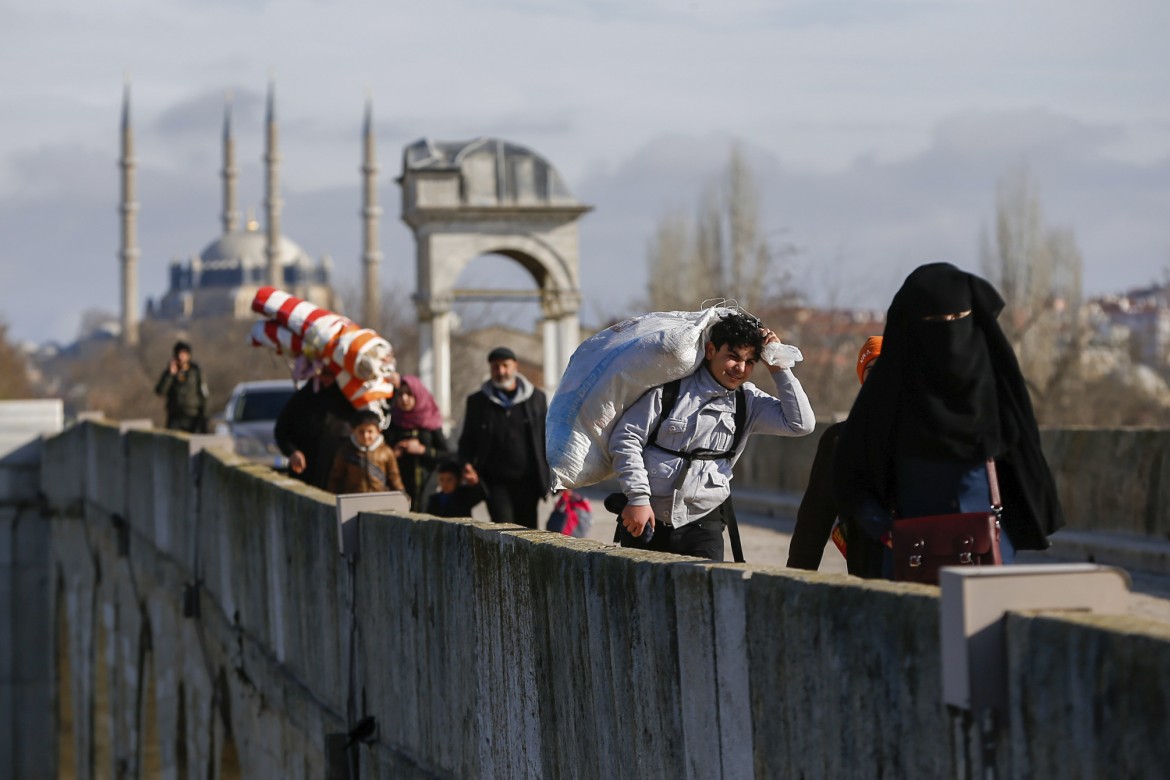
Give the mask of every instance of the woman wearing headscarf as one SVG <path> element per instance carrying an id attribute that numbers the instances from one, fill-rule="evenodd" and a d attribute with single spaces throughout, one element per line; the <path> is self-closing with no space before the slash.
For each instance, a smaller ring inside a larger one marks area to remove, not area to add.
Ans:
<path id="1" fill-rule="evenodd" d="M 946 263 L 921 266 L 909 275 L 888 309 L 881 356 L 858 395 L 838 441 L 834 462 L 834 490 L 842 516 L 851 518 L 872 540 L 887 541 L 894 519 L 988 510 L 991 504 L 987 460 L 994 458 L 1003 509 L 1001 541 L 1004 563 L 1010 562 L 1016 549 L 1047 549 L 1048 536 L 1064 524 L 1055 485 L 1041 450 L 1038 427 L 1017 358 L 997 322 L 1005 302 L 989 282 Z M 868 564 L 866 576 L 892 576 L 889 553 Z"/>
<path id="2" fill-rule="evenodd" d="M 413 511 L 422 511 L 426 498 L 422 493 L 432 472 L 443 455 L 450 451 L 442 429 L 443 417 L 433 397 L 418 376 L 402 375 L 393 402 L 390 424 L 385 433 L 387 442 L 394 448 L 406 493 L 411 497 Z"/>

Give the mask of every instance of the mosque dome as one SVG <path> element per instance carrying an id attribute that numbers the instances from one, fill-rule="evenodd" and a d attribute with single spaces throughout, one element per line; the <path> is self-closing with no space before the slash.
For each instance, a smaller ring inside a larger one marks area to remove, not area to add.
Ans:
<path id="1" fill-rule="evenodd" d="M 200 254 L 200 260 L 204 268 L 208 270 L 229 264 L 239 266 L 246 269 L 267 268 L 267 234 L 259 230 L 256 222 L 252 221 L 242 230 L 234 231 L 221 236 L 209 244 Z M 281 236 L 278 243 L 280 264 L 284 266 L 294 265 L 307 266 L 313 264 L 310 256 L 297 244 L 285 236 Z"/>

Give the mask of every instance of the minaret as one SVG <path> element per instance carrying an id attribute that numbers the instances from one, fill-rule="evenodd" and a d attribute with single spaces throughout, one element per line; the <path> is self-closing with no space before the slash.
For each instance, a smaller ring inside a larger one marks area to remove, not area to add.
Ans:
<path id="1" fill-rule="evenodd" d="M 229 93 L 225 101 L 225 105 L 223 129 L 223 168 L 221 174 L 223 181 L 223 209 L 222 220 L 224 236 L 237 230 L 239 216 L 236 193 L 236 180 L 238 171 L 235 164 L 234 142 L 231 129 L 231 117 L 232 97 Z"/>
<path id="2" fill-rule="evenodd" d="M 137 289 L 137 262 L 140 253 L 137 238 L 137 214 L 139 207 L 137 203 L 134 171 L 136 166 L 133 149 L 133 133 L 130 122 L 130 85 L 128 79 L 125 85 L 121 126 L 121 158 L 119 162 L 122 171 L 121 182 L 121 249 L 119 255 L 121 266 L 121 342 L 128 347 L 138 344 Z"/>
<path id="3" fill-rule="evenodd" d="M 361 213 L 363 220 L 363 324 L 367 327 L 377 329 L 379 325 L 380 309 L 380 290 L 378 280 L 378 273 L 383 254 L 379 251 L 378 230 L 382 210 L 377 203 L 377 176 L 379 167 L 376 161 L 375 140 L 372 124 L 372 101 L 367 97 L 363 136 L 364 157 L 361 169 L 363 176 L 363 207 Z"/>
<path id="4" fill-rule="evenodd" d="M 267 173 L 266 197 L 267 225 L 266 257 L 267 261 L 267 283 L 278 288 L 283 286 L 283 275 L 279 252 L 280 232 L 280 214 L 282 203 L 279 193 L 279 173 L 278 168 L 280 157 L 277 147 L 277 132 L 274 107 L 274 83 L 270 81 L 267 101 L 266 138 L 266 153 L 264 157 Z"/>

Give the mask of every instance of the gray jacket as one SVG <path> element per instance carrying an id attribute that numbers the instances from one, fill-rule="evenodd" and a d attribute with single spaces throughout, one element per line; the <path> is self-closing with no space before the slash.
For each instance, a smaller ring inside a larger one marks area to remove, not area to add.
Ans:
<path id="1" fill-rule="evenodd" d="M 651 505 L 656 520 L 677 527 L 696 521 L 717 508 L 729 496 L 733 465 L 741 455 L 750 433 L 801 436 L 811 433 L 815 425 L 813 412 L 803 388 L 789 369 L 773 373 L 779 392 L 778 399 L 760 390 L 749 382 L 743 384 L 747 407 L 745 435 L 741 436 L 736 452 L 729 459 L 693 460 L 680 481 L 680 471 L 688 466 L 686 460 L 654 446 L 646 447 L 649 436 L 662 412 L 662 387 L 651 390 L 624 412 L 610 437 L 609 449 L 622 489 L 632 506 Z M 662 420 L 656 442 L 667 449 L 684 452 L 706 449 L 725 452 L 732 446 L 735 432 L 735 392 L 718 384 L 705 365 L 681 381 L 678 398 L 668 418 Z"/>

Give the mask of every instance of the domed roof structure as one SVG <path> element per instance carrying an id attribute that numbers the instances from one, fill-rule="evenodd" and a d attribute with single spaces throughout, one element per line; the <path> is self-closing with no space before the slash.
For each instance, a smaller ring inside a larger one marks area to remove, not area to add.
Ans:
<path id="1" fill-rule="evenodd" d="M 457 174 L 463 181 L 461 201 L 467 205 L 490 206 L 569 206 L 578 204 L 559 173 L 546 158 L 526 147 L 496 138 L 481 137 L 473 140 L 453 142 L 421 138 L 404 149 L 403 171 L 416 173 Z"/>
<path id="2" fill-rule="evenodd" d="M 207 267 L 224 261 L 239 262 L 244 268 L 267 268 L 266 248 L 267 242 L 266 234 L 259 230 L 256 222 L 249 222 L 246 229 L 232 232 L 221 236 L 210 243 L 200 254 L 200 261 Z M 312 264 L 312 260 L 305 250 L 287 237 L 281 236 L 278 244 L 279 250 L 279 259 L 282 265 Z"/>
<path id="3" fill-rule="evenodd" d="M 270 85 L 267 117 L 266 164 L 266 229 L 262 230 L 258 221 L 249 213 L 242 230 L 237 227 L 235 153 L 230 121 L 230 103 L 225 108 L 223 140 L 223 167 L 224 195 L 222 216 L 223 232 L 206 246 L 200 254 L 185 261 L 176 258 L 171 262 L 169 288 L 156 304 L 148 302 L 148 312 L 155 317 L 184 320 L 201 317 L 228 316 L 239 318 L 251 318 L 251 300 L 257 290 L 266 285 L 278 286 L 305 300 L 327 309 L 337 308 L 331 284 L 331 262 L 326 256 L 315 262 L 302 247 L 281 234 L 277 139 L 273 102 L 273 91 Z M 276 267 L 269 269 L 270 239 L 275 245 Z"/>

